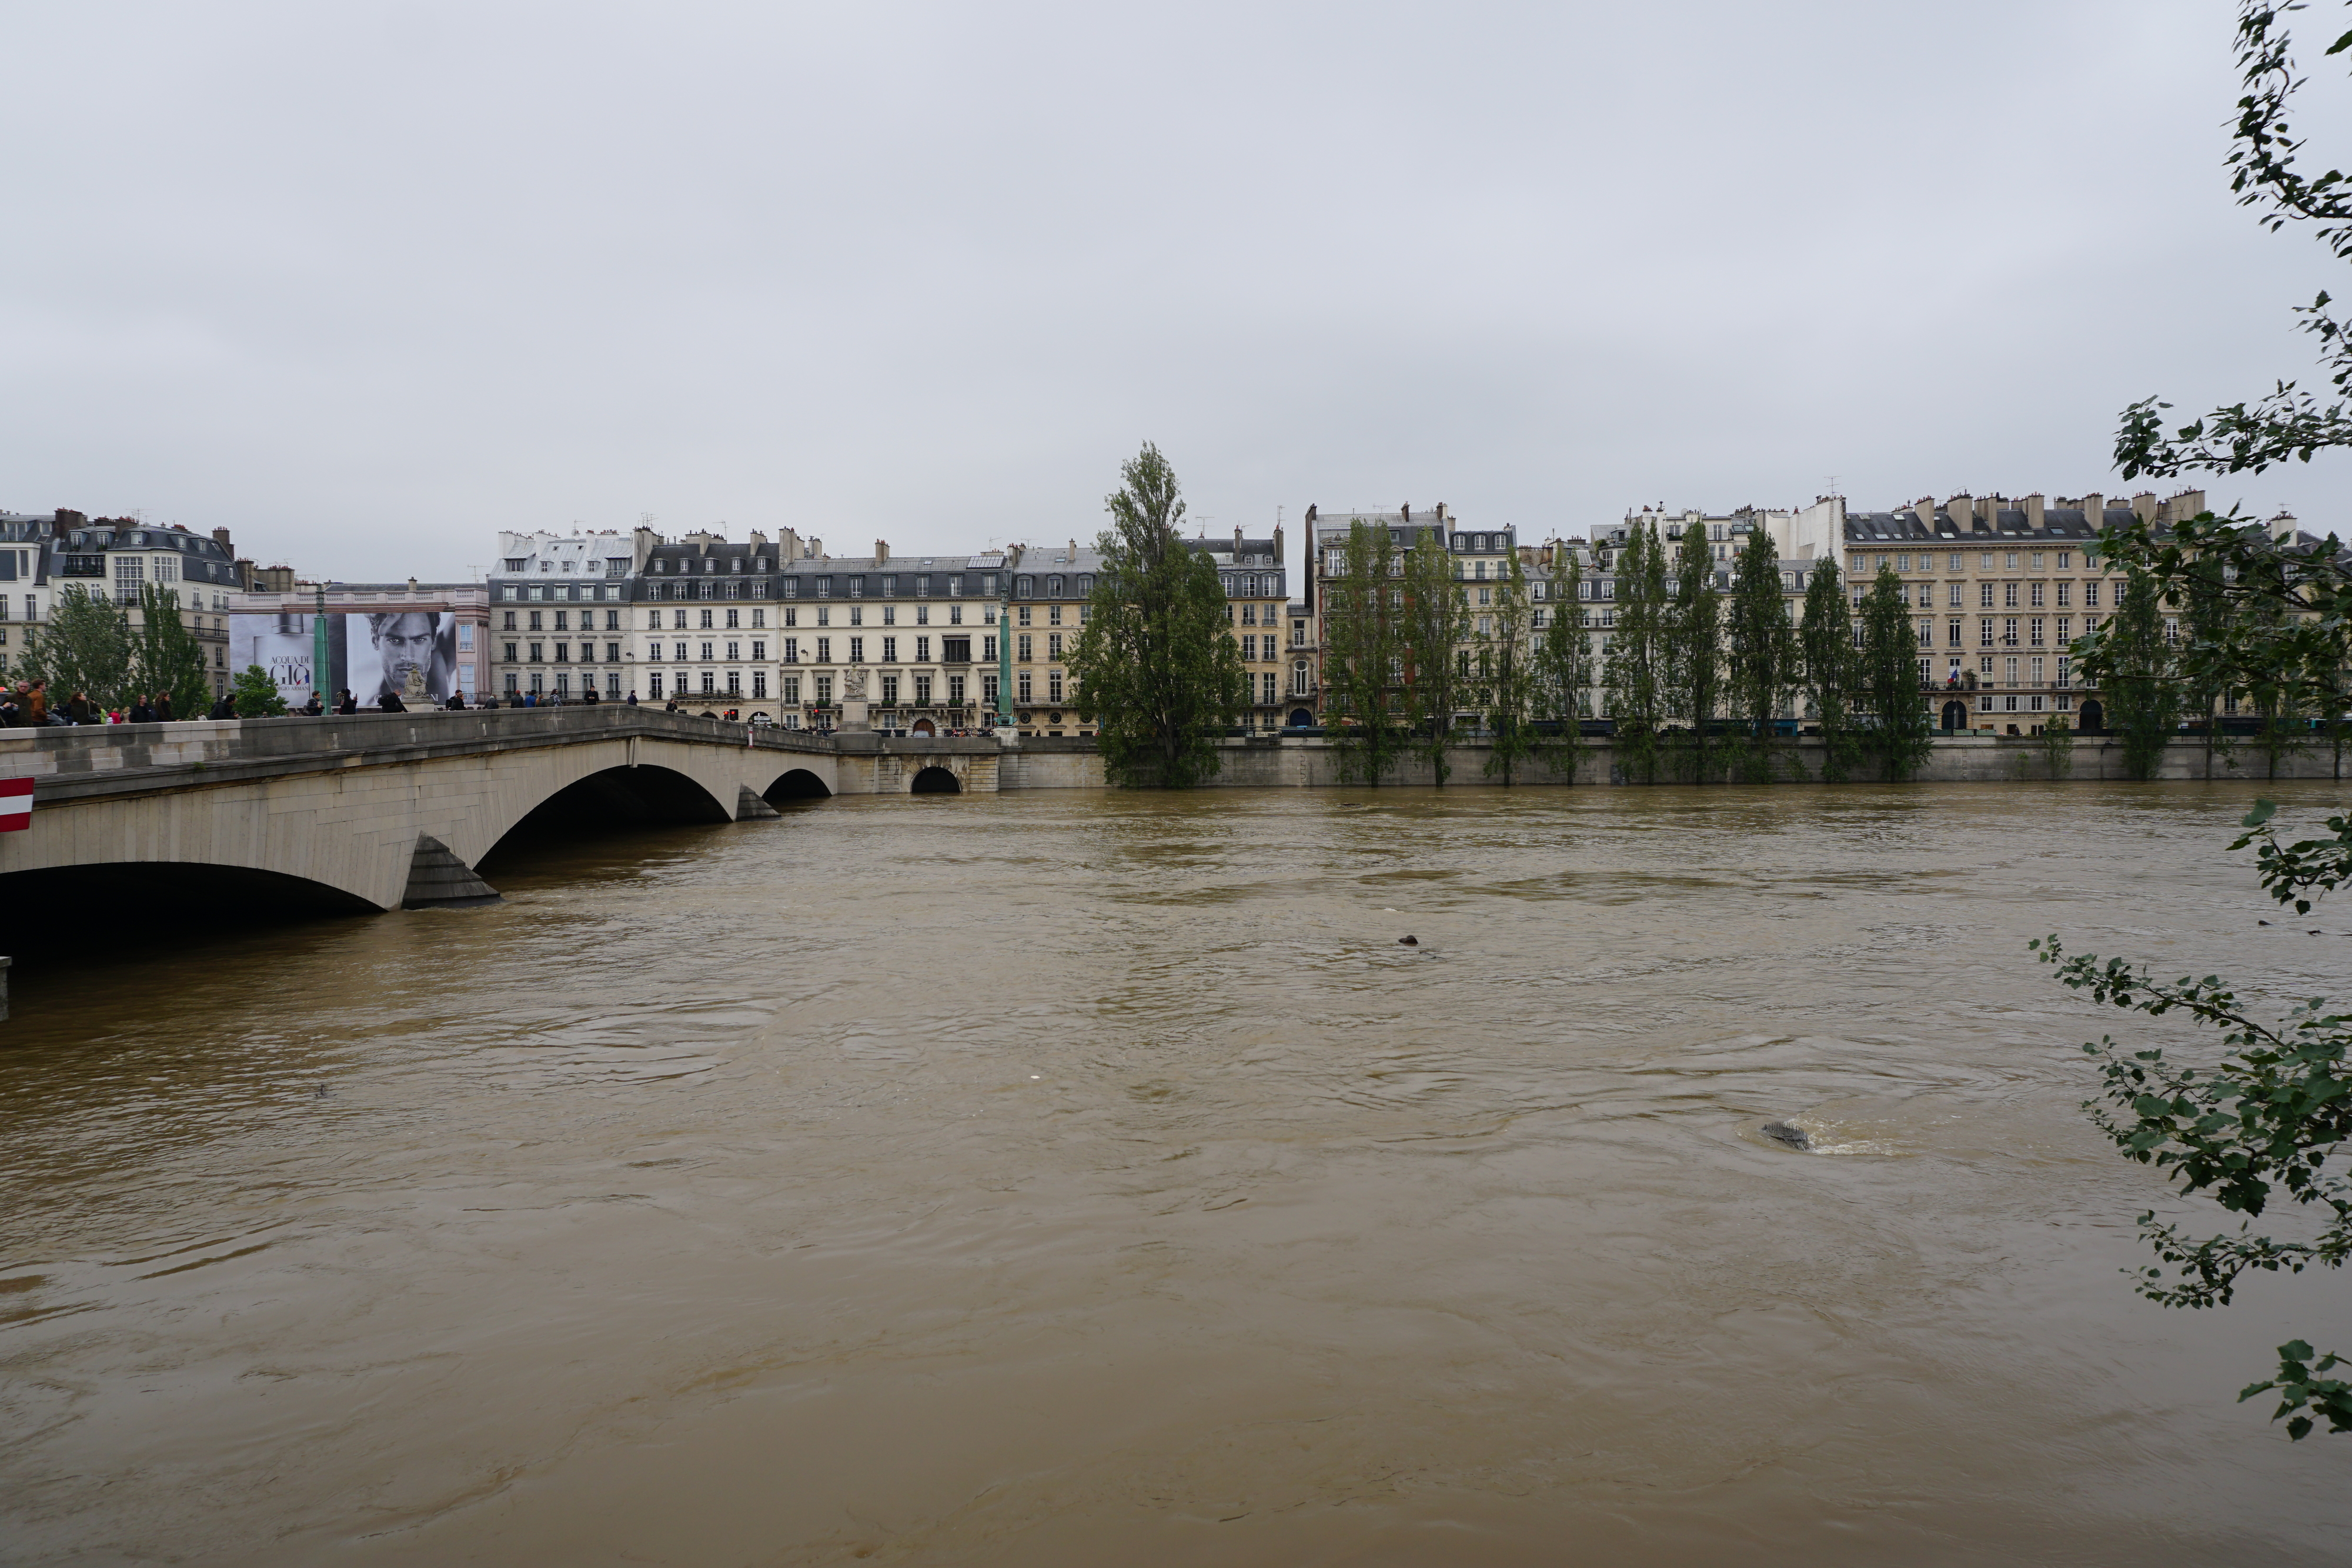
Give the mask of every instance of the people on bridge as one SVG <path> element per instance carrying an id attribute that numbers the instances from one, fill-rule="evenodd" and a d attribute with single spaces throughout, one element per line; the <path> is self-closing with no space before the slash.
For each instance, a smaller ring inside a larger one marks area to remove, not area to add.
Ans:
<path id="1" fill-rule="evenodd" d="M 155 723 L 155 715 L 148 698 L 142 695 L 135 698 L 128 716 L 128 723 Z"/>
<path id="2" fill-rule="evenodd" d="M 33 726 L 66 723 L 62 716 L 51 714 L 48 705 L 45 680 L 34 680 L 26 690 L 24 704 L 26 724 Z"/>
<path id="3" fill-rule="evenodd" d="M 347 687 L 341 694 L 335 711 L 341 716 L 354 716 L 358 711 L 358 705 L 355 693 Z"/>
<path id="4" fill-rule="evenodd" d="M 387 689 L 383 692 L 378 704 L 380 710 L 386 713 L 404 713 L 407 710 L 399 695 L 394 691 Z"/>
<path id="5" fill-rule="evenodd" d="M 640 705 L 636 691 L 633 688 L 628 694 L 626 699 L 626 706 L 635 706 Z"/>
<path id="6" fill-rule="evenodd" d="M 75 725 L 87 725 L 100 722 L 100 714 L 97 705 L 91 702 L 84 693 L 76 691 L 65 706 L 66 722 Z"/>
<path id="7" fill-rule="evenodd" d="M 446 711 L 466 711 L 467 706 L 462 689 L 453 689 L 446 706 Z"/>
<path id="8" fill-rule="evenodd" d="M 535 707 L 539 706 L 539 693 L 535 691 L 525 694 L 521 704 L 526 707 Z"/>
<path id="9" fill-rule="evenodd" d="M 237 716 L 234 695 L 225 692 L 217 699 L 206 715 L 207 718 L 214 720 L 235 720 Z"/>
<path id="10" fill-rule="evenodd" d="M 327 708 L 319 692 L 314 690 L 310 693 L 307 702 L 295 711 L 300 714 L 310 716 L 322 716 L 327 713 Z"/>
<path id="11" fill-rule="evenodd" d="M 596 688 L 592 683 L 584 686 L 582 700 L 583 706 L 596 706 L 600 700 Z"/>

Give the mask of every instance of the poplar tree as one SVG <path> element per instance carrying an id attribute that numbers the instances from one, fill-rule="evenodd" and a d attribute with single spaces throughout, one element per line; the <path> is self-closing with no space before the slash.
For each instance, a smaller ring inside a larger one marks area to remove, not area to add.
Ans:
<path id="1" fill-rule="evenodd" d="M 1890 569 L 1881 567 L 1863 608 L 1859 693 L 1868 700 L 1872 722 L 1864 733 L 1869 754 L 1879 763 L 1882 779 L 1895 782 L 1910 778 L 1926 760 L 1932 748 L 1932 726 L 1922 696 L 1918 664 L 1918 643 L 1903 583 Z"/>
<path id="2" fill-rule="evenodd" d="M 59 709 L 79 691 L 104 709 L 125 706 L 132 689 L 133 642 L 126 613 L 101 589 L 95 591 L 78 582 L 67 585 L 53 601 L 49 622 L 30 643 L 20 667 L 20 678 L 47 682 L 52 709 Z"/>
<path id="3" fill-rule="evenodd" d="M 204 648 L 183 621 L 177 591 L 148 582 L 142 587 L 142 625 L 135 635 L 134 667 L 137 685 L 142 694 L 168 693 L 174 719 L 200 718 L 209 706 L 212 692 Z"/>
<path id="4" fill-rule="evenodd" d="M 2153 778 L 2175 724 L 2179 690 L 2175 660 L 2164 636 L 2158 585 L 2151 575 L 2134 567 L 2129 572 L 2116 612 L 2100 630 L 2085 639 L 2084 662 L 2105 697 L 2107 727 L 2122 738 L 2126 774 L 2135 780 Z"/>
<path id="5" fill-rule="evenodd" d="M 1617 562 L 1615 619 L 1603 673 L 1613 726 L 1616 757 L 1626 779 L 1655 783 L 1669 656 L 1668 606 L 1664 548 L 1652 524 L 1636 521 Z"/>
<path id="6" fill-rule="evenodd" d="M 1325 692 L 1336 716 L 1326 729 L 1340 777 L 1376 787 L 1395 767 L 1410 738 L 1400 728 L 1403 601 L 1399 555 L 1387 527 L 1358 520 L 1352 523 L 1343 552 L 1343 575 L 1324 581 Z"/>
<path id="7" fill-rule="evenodd" d="M 1709 727 L 1716 715 L 1722 678 L 1721 597 L 1715 585 L 1715 561 L 1704 525 L 1687 526 L 1676 554 L 1672 607 L 1668 619 L 1671 680 L 1668 711 L 1691 723 L 1690 760 L 1694 783 L 1710 782 Z"/>
<path id="8" fill-rule="evenodd" d="M 1580 560 L 1563 546 L 1557 551 L 1556 561 L 1565 559 L 1565 570 L 1555 564 L 1541 633 L 1531 642 L 1533 677 L 1529 683 L 1529 710 L 1537 753 L 1572 786 L 1586 747 L 1580 722 L 1585 715 L 1586 691 L 1593 683 L 1594 662 L 1582 602 Z"/>
<path id="9" fill-rule="evenodd" d="M 1123 486 L 1106 499 L 1114 526 L 1097 538 L 1103 560 L 1068 664 L 1077 682 L 1076 706 L 1082 717 L 1097 725 L 1097 745 L 1111 781 L 1132 787 L 1182 788 L 1199 784 L 1221 769 L 1216 734 L 1233 724 L 1247 700 L 1246 678 L 1232 635 L 1221 579 L 1209 555 L 1186 547 L 1178 529 L 1185 509 L 1173 467 L 1149 442 L 1122 469 Z"/>
<path id="10" fill-rule="evenodd" d="M 1731 706 L 1747 723 L 1750 735 L 1743 768 L 1750 782 L 1771 781 L 1772 723 L 1796 686 L 1798 664 L 1796 639 L 1782 591 L 1777 549 L 1767 528 L 1756 528 L 1738 554 L 1727 629 L 1727 685 Z"/>
<path id="11" fill-rule="evenodd" d="M 1456 580 L 1456 559 L 1445 547 L 1442 528 L 1424 532 L 1405 557 L 1402 653 L 1405 668 L 1407 709 L 1417 748 L 1430 763 L 1436 786 L 1443 788 L 1452 771 L 1445 756 L 1455 715 L 1465 706 L 1469 677 L 1471 616 L 1465 591 Z"/>
<path id="12" fill-rule="evenodd" d="M 1845 779 L 1856 753 L 1849 702 L 1854 681 L 1855 662 L 1852 628 L 1842 576 L 1834 557 L 1825 557 L 1816 564 L 1808 584 L 1799 632 L 1802 685 L 1823 740 L 1822 780 L 1839 782 Z"/>
<path id="13" fill-rule="evenodd" d="M 1535 695 L 1538 673 L 1529 614 L 1528 584 L 1516 549 L 1507 560 L 1507 574 L 1496 589 L 1490 632 L 1482 637 L 1484 651 L 1492 654 L 1493 674 L 1485 706 L 1492 747 L 1484 770 L 1489 777 L 1499 775 L 1506 787 L 1512 785 L 1516 768 L 1534 754 Z"/>
<path id="14" fill-rule="evenodd" d="M 2173 589 L 2180 606 L 2185 657 L 2176 652 L 2176 674 L 2186 713 L 2197 715 L 2204 724 L 2203 774 L 2210 780 L 2216 753 L 2226 746 L 2221 736 L 2220 710 L 2233 691 L 2227 672 L 2226 659 L 2205 656 L 2230 646 L 2237 608 L 2227 591 L 2222 559 L 2210 554 L 2190 558 Z"/>

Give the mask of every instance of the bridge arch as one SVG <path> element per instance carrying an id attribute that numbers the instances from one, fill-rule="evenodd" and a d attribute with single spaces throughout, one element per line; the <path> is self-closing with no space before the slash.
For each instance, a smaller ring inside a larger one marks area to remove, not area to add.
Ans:
<path id="1" fill-rule="evenodd" d="M 609 767 L 569 781 L 519 814 L 495 838 L 484 859 L 519 833 L 586 831 L 664 823 L 713 823 L 731 821 L 736 816 L 697 780 L 667 767 L 650 765 Z"/>
<path id="2" fill-rule="evenodd" d="M 962 792 L 961 782 L 953 771 L 945 767 L 932 765 L 922 768 L 915 774 L 910 786 L 910 794 L 958 794 Z"/>
<path id="3" fill-rule="evenodd" d="M 0 873 L 0 944 L 19 952 L 63 947 L 94 951 L 110 945 L 127 910 L 137 910 L 143 920 L 166 921 L 188 915 L 201 927 L 209 922 L 381 914 L 381 906 L 343 888 L 289 873 L 249 866 L 177 861 L 120 861 L 38 867 Z"/>
<path id="4" fill-rule="evenodd" d="M 819 774 L 806 768 L 794 767 L 779 776 L 762 793 L 762 798 L 772 804 L 789 800 L 821 800 L 829 798 L 835 792 Z"/>

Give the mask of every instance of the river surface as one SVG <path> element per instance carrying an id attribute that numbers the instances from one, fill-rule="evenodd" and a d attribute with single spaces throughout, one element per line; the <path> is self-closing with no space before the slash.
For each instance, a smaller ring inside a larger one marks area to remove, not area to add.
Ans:
<path id="1" fill-rule="evenodd" d="M 2289 1441 L 2236 1394 L 2292 1335 L 2352 1351 L 2352 1280 L 2263 1280 L 2221 1312 L 2166 1312 L 2130 1294 L 2138 1210 L 2190 1211 L 2084 1124 L 2083 1039 L 2139 1023 L 2062 989 L 2022 950 L 2029 936 L 2231 977 L 2263 998 L 2347 990 L 2352 905 L 2280 924 L 2227 842 L 2252 786 L 1915 786 L 1908 789 L 1076 792 L 824 800 L 771 821 L 541 846 L 492 862 L 507 904 L 185 940 L 140 914 L 17 974 L 15 1019 L 0 1027 L 0 1562 L 90 1564 L 2005 1564 L 2340 1563 L 2352 1559 L 2352 1438 Z M 1758 1129 L 1794 1116 L 1822 1152 L 1792 1151 Z M 2273 788 L 2305 821 L 2330 786 Z"/>

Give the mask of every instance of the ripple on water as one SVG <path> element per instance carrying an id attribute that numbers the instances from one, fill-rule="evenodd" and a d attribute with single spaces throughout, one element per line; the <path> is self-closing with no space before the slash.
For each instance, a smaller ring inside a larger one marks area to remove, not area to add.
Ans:
<path id="1" fill-rule="evenodd" d="M 237 937 L 109 968 L 105 984 L 22 973 L 0 1062 L 2 1517 L 19 1557 L 237 1562 L 1074 1562 L 1554 1561 L 1564 1539 L 1595 1560 L 1677 1563 L 2329 1562 L 2340 1554 L 2341 1456 L 2286 1449 L 2231 1397 L 2285 1331 L 2352 1343 L 2341 1292 L 2266 1296 L 2228 1313 L 2162 1314 L 2130 1299 L 2131 1217 L 2164 1195 L 2083 1124 L 2080 1040 L 2111 1025 L 2021 953 L 2050 928 L 2285 995 L 2327 991 L 2336 951 L 2253 926 L 2243 871 L 2219 850 L 2250 793 L 2084 788 L 2030 796 L 1990 789 L 1432 791 L 835 800 L 776 821 L 542 849 L 501 862 L 502 906 Z"/>

